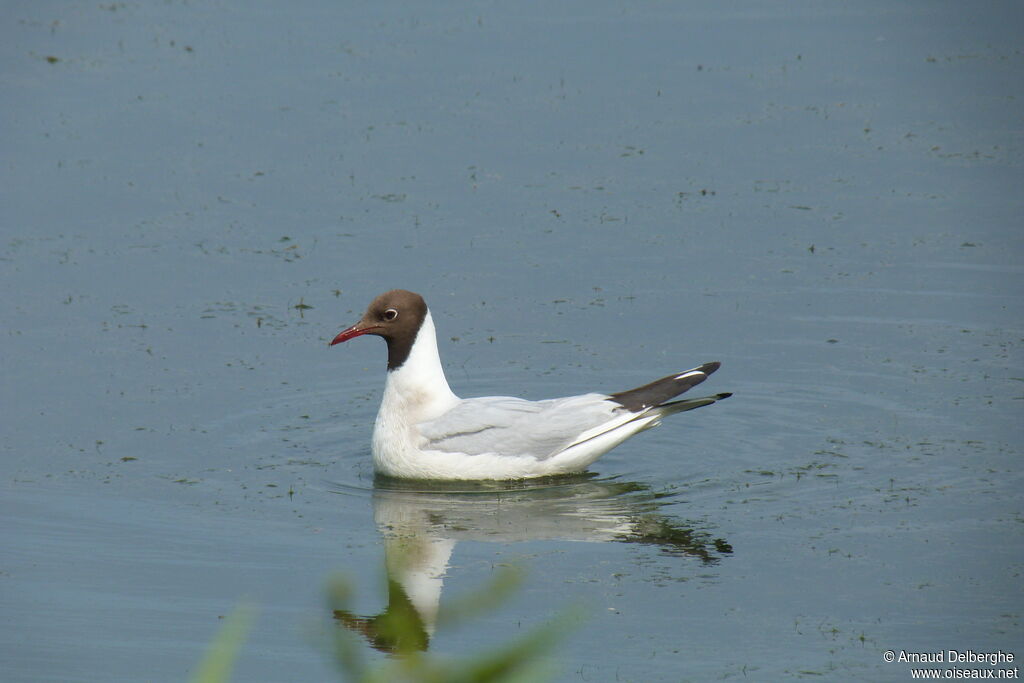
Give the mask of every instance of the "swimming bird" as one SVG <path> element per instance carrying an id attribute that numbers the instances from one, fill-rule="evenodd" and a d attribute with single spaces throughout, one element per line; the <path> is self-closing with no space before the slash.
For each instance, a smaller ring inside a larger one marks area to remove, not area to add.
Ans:
<path id="1" fill-rule="evenodd" d="M 388 350 L 387 377 L 372 437 L 373 460 L 376 473 L 399 478 L 456 480 L 517 479 L 582 472 L 600 456 L 633 435 L 656 426 L 666 416 L 715 403 L 732 395 L 726 392 L 692 399 L 671 400 L 702 382 L 721 365 L 713 361 L 630 390 L 612 393 L 591 393 L 537 401 L 501 396 L 461 399 L 451 391 L 440 362 L 433 319 L 422 295 L 397 288 L 375 297 L 360 320 L 335 336 L 330 346 L 364 335 L 378 335 L 386 341 Z"/>

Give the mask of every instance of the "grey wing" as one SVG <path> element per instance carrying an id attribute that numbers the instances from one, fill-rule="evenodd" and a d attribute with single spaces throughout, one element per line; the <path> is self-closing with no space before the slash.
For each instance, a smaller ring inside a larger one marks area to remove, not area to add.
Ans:
<path id="1" fill-rule="evenodd" d="M 417 425 L 423 440 L 421 449 L 464 453 L 472 455 L 493 454 L 504 456 L 531 456 L 541 460 L 552 456 L 574 442 L 580 434 L 610 420 L 623 411 L 621 407 L 608 400 L 606 395 L 596 393 L 541 401 L 530 401 L 509 397 L 493 397 L 466 399 L 438 418 Z"/>

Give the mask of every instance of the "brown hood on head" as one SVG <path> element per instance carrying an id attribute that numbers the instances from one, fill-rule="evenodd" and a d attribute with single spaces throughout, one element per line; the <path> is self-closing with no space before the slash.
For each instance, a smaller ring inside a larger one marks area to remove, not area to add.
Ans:
<path id="1" fill-rule="evenodd" d="M 371 303 L 362 318 L 355 324 L 338 334 L 329 345 L 334 345 L 362 335 L 370 334 L 384 337 L 388 346 L 388 370 L 394 370 L 401 366 L 407 359 L 418 332 L 427 314 L 427 307 L 421 295 L 408 291 L 395 289 L 377 296 Z"/>

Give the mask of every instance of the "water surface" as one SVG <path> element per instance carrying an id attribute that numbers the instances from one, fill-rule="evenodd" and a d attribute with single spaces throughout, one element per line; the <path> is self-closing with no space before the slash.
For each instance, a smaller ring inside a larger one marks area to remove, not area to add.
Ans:
<path id="1" fill-rule="evenodd" d="M 323 634 L 345 626 L 328 613 L 324 585 L 339 571 L 361 588 L 350 617 L 368 619 L 388 609 L 388 558 L 419 547 L 422 571 L 410 579 L 426 628 L 432 609 L 484 585 L 506 563 L 524 567 L 527 579 L 512 601 L 460 628 L 432 630 L 430 652 L 456 654 L 500 644 L 576 604 L 586 617 L 555 653 L 562 680 L 907 680 L 909 666 L 883 662 L 883 651 L 1021 651 L 1022 258 L 1020 8 L 1001 2 L 976 11 L 957 3 L 609 4 L 304 3 L 18 4 L 3 23 L 0 267 L 4 296 L 1 603 L 6 681 L 183 680 L 229 613 L 247 599 L 259 613 L 238 663 L 237 680 L 332 680 Z M 449 382 L 460 395 L 512 394 L 533 398 L 630 387 L 714 359 L 724 365 L 705 387 L 736 396 L 637 437 L 598 461 L 593 477 L 499 489 L 402 488 L 374 481 L 368 444 L 384 374 L 384 346 L 372 338 L 330 349 L 325 344 L 379 292 L 396 286 L 423 292 L 435 316 Z"/>

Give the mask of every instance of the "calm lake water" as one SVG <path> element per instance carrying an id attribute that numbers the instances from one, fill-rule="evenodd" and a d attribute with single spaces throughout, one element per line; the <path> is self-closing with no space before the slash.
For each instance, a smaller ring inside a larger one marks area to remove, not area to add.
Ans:
<path id="1" fill-rule="evenodd" d="M 1024 652 L 1022 416 L 1024 390 L 1023 8 L 1014 2 L 799 3 L 284 3 L 226 2 L 13 3 L 0 24 L 0 276 L 3 286 L 0 606 L 4 681 L 186 680 L 233 608 L 252 603 L 258 615 L 236 665 L 235 681 L 339 680 L 323 644 L 332 630 L 358 627 L 390 607 L 384 577 L 406 582 L 435 654 L 462 655 L 505 643 L 571 608 L 582 621 L 554 651 L 560 681 L 909 680 L 910 664 L 884 662 L 883 652 Z M 422 292 L 431 306 L 450 383 L 460 395 L 510 394 L 534 398 L 632 387 L 709 360 L 724 364 L 703 388 L 736 396 L 636 437 L 598 461 L 592 476 L 514 487 L 437 487 L 374 481 L 368 445 L 384 377 L 385 349 L 376 338 L 326 347 L 377 293 L 397 286 Z M 436 610 L 485 586 L 504 565 L 521 566 L 526 579 L 509 602 L 456 628 L 432 628 Z M 327 610 L 326 584 L 339 573 L 359 587 L 347 623 Z"/>

